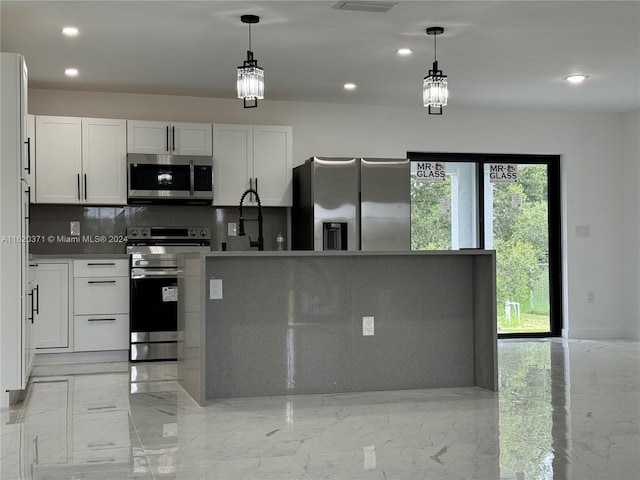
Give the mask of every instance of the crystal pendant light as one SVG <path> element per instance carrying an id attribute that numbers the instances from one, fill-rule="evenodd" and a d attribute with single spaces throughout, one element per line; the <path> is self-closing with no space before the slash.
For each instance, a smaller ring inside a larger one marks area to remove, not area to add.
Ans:
<path id="1" fill-rule="evenodd" d="M 445 31 L 443 27 L 431 27 L 426 29 L 426 34 L 434 36 L 434 60 L 432 68 L 429 72 L 428 76 L 424 77 L 423 82 L 423 103 L 424 107 L 428 107 L 428 113 L 431 115 L 442 115 L 443 111 L 443 107 L 447 105 L 448 97 L 447 75 L 443 75 L 443 71 L 438 69 L 436 42 L 436 36 L 441 34 Z"/>
<path id="2" fill-rule="evenodd" d="M 255 24 L 259 23 L 259 17 L 254 15 L 241 15 L 241 22 L 249 25 L 249 49 L 247 52 L 247 57 L 242 66 L 237 67 L 237 97 L 244 100 L 244 108 L 255 108 L 258 104 L 258 99 L 264 99 L 264 70 L 258 66 L 257 62 L 254 58 L 251 48 L 251 24 Z"/>

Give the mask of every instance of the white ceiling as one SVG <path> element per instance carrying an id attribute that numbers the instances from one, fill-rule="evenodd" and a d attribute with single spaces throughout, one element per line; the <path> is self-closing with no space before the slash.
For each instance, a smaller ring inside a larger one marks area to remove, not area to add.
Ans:
<path id="1" fill-rule="evenodd" d="M 339 103 L 416 105 L 421 103 L 421 83 L 433 60 L 433 37 L 427 37 L 425 27 L 442 26 L 446 30 L 437 40 L 439 66 L 449 78 L 451 106 L 549 109 L 571 111 L 624 112 L 640 108 L 640 1 L 399 1 L 387 14 L 333 10 L 336 0 L 328 1 L 8 1 L 1 1 L 1 51 L 25 54 L 32 88 L 134 92 L 234 98 L 235 92 L 235 69 L 247 57 L 248 27 L 239 21 L 242 14 L 260 15 L 260 23 L 252 27 L 254 55 L 265 71 L 266 99 Z M 571 86 L 561 77 L 578 72 L 591 75 L 586 84 Z M 72 40 L 61 35 L 62 26 L 77 25 L 81 34 Z M 63 76 L 64 67 L 76 66 L 81 74 L 73 80 Z M 401 47 L 413 48 L 414 55 L 401 58 L 394 52 Z M 341 87 L 346 81 L 358 84 L 356 91 L 348 92 Z"/>

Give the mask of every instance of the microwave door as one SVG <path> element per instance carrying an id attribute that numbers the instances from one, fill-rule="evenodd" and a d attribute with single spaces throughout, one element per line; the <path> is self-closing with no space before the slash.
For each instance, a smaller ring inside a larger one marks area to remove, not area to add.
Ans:
<path id="1" fill-rule="evenodd" d="M 129 181 L 130 187 L 129 196 L 136 198 L 146 197 L 184 199 L 192 198 L 192 170 L 190 164 L 162 164 L 140 163 L 131 163 L 129 171 Z"/>

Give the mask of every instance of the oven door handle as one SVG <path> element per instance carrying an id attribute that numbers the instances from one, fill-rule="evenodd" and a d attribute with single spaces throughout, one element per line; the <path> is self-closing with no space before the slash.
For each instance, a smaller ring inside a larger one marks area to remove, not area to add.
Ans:
<path id="1" fill-rule="evenodd" d="M 177 269 L 143 269 L 135 268 L 131 270 L 131 279 L 137 279 L 165 277 L 177 277 Z"/>

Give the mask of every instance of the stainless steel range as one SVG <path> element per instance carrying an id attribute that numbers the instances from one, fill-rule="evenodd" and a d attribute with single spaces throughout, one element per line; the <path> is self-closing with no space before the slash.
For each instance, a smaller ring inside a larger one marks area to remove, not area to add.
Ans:
<path id="1" fill-rule="evenodd" d="M 211 239 L 210 229 L 205 227 L 160 227 L 132 226 L 127 228 L 127 253 L 131 255 L 130 296 L 130 336 L 131 342 L 130 361 L 175 360 L 177 356 L 177 254 L 185 252 L 210 251 Z"/>

